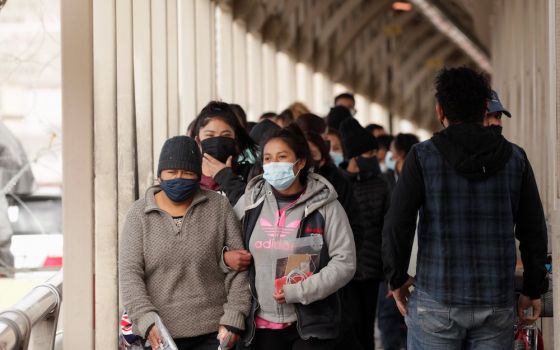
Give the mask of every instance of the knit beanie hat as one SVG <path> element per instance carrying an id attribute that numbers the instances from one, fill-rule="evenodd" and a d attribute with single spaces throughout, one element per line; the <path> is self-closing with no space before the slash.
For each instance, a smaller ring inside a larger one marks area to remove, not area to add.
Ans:
<path id="1" fill-rule="evenodd" d="M 259 145 L 263 140 L 267 138 L 266 136 L 281 128 L 277 124 L 272 121 L 268 119 L 264 119 L 254 126 L 250 133 L 250 137 Z"/>
<path id="2" fill-rule="evenodd" d="M 202 172 L 201 163 L 202 163 L 202 159 L 199 148 L 195 141 L 191 138 L 187 136 L 175 136 L 165 141 L 160 154 L 157 175 L 159 176 L 163 170 L 184 170 L 194 172 L 200 177 Z"/>
<path id="3" fill-rule="evenodd" d="M 329 127 L 334 129 L 339 130 L 340 126 L 341 123 L 345 120 L 351 118 L 353 118 L 351 113 L 349 109 L 343 106 L 336 106 L 332 108 L 331 109 L 327 116 L 327 123 Z"/>
<path id="4" fill-rule="evenodd" d="M 340 125 L 340 133 L 342 137 L 342 142 L 344 147 L 346 159 L 348 159 L 359 156 L 364 153 L 378 148 L 378 143 L 375 137 L 359 124 L 358 120 L 351 118 L 343 121 Z"/>

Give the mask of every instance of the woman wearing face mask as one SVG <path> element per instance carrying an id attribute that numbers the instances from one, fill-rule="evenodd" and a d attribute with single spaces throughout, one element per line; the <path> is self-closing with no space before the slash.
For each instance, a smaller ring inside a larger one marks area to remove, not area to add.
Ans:
<path id="1" fill-rule="evenodd" d="M 122 300 L 132 322 L 134 333 L 149 340 L 153 349 L 157 349 L 161 339 L 160 329 L 154 324 L 156 316 L 160 317 L 176 343 L 179 349 L 214 350 L 219 346 L 218 331 L 222 340 L 228 336 L 232 346 L 244 328 L 244 320 L 248 313 L 250 305 L 250 294 L 247 288 L 247 273 L 230 272 L 225 275 L 220 267 L 221 252 L 224 245 L 242 249 L 243 244 L 238 220 L 226 198 L 214 192 L 198 188 L 201 172 L 201 156 L 196 142 L 187 136 L 177 136 L 166 141 L 161 151 L 158 167 L 159 184 L 149 188 L 144 197 L 135 202 L 128 213 L 119 247 L 119 281 Z"/>
<path id="2" fill-rule="evenodd" d="M 385 163 L 387 167 L 387 172 L 383 176 L 383 177 L 389 185 L 391 193 L 395 186 L 403 166 L 408 153 L 414 144 L 419 143 L 419 140 L 417 136 L 413 134 L 399 133 L 391 143 L 389 152 L 387 152 L 385 159 Z"/>
<path id="3" fill-rule="evenodd" d="M 355 277 L 345 290 L 349 294 L 345 299 L 354 301 L 347 311 L 352 317 L 357 334 L 363 349 L 368 350 L 374 350 L 374 324 L 376 309 L 378 288 L 384 277 L 382 269 L 381 246 L 381 241 L 384 216 L 389 206 L 390 199 L 388 186 L 381 177 L 381 173 L 376 156 L 378 145 L 375 137 L 361 126 L 356 119 L 348 119 L 341 123 L 340 130 L 348 161 L 346 169 L 352 181 L 356 203 L 360 211 L 363 222 L 363 232 L 362 243 L 358 253 L 358 264 Z"/>
<path id="4" fill-rule="evenodd" d="M 203 155 L 202 164 L 202 172 L 201 187 L 208 189 L 225 193 L 231 204 L 234 205 L 244 192 L 248 180 L 253 176 L 252 172 L 256 159 L 256 145 L 240 122 L 229 104 L 221 102 L 213 101 L 205 106 L 192 124 L 190 136 L 196 140 L 200 147 Z"/>
<path id="5" fill-rule="evenodd" d="M 274 133 L 264 142 L 262 155 L 264 174 L 251 180 L 244 195 L 237 204 L 236 211 L 243 220 L 244 243 L 253 256 L 253 263 L 249 269 L 253 301 L 253 305 L 246 323 L 248 327 L 244 339 L 245 345 L 257 350 L 294 349 L 332 349 L 339 332 L 341 313 L 337 291 L 352 278 L 355 268 L 355 249 L 351 229 L 346 215 L 331 184 L 322 177 L 309 171 L 313 162 L 304 136 L 297 126 L 291 125 Z M 298 268 L 303 270 L 306 265 L 312 275 L 299 271 L 297 280 L 293 274 L 298 269 L 288 270 L 288 265 L 293 256 L 289 256 L 285 266 L 280 264 L 277 257 L 283 255 L 301 239 L 318 239 L 320 253 L 315 255 L 319 260 L 311 260 L 311 256 L 304 255 L 308 260 L 302 261 Z"/>
<path id="6" fill-rule="evenodd" d="M 332 158 L 333 162 L 336 166 L 340 166 L 344 161 L 344 151 L 342 142 L 342 138 L 340 134 L 337 130 L 333 129 L 328 129 L 326 137 L 330 144 L 330 157 Z"/>

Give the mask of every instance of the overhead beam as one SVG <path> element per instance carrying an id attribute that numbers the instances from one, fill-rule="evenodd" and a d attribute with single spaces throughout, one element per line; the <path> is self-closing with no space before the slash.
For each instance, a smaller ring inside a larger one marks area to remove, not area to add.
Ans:
<path id="1" fill-rule="evenodd" d="M 389 26 L 398 27 L 404 28 L 409 21 L 416 17 L 417 14 L 413 11 L 411 11 L 403 14 L 399 15 L 392 21 L 387 25 L 385 27 Z M 360 66 L 365 64 L 377 53 L 378 47 L 374 45 L 368 45 L 368 46 L 361 56 L 357 58 Z M 381 32 L 379 36 L 386 37 Z M 376 44 L 378 41 L 376 38 Z"/>
<path id="2" fill-rule="evenodd" d="M 347 0 L 343 4 L 334 14 L 324 26 L 320 33 L 319 38 L 319 45 L 325 45 L 336 31 L 339 27 L 342 22 L 351 15 L 355 8 L 359 6 L 363 2 L 360 0 Z"/>
<path id="3" fill-rule="evenodd" d="M 351 23 L 351 27 L 343 31 L 343 35 L 338 38 L 335 53 L 335 57 L 338 57 L 345 52 L 347 48 L 353 44 L 356 39 L 366 26 L 372 22 L 384 9 L 388 9 L 389 2 L 386 0 L 381 0 L 377 1 L 369 2 L 367 7 L 360 12 L 361 14 L 355 21 L 352 17 Z"/>
<path id="4" fill-rule="evenodd" d="M 435 70 L 441 68 L 439 67 L 430 66 L 428 60 L 432 59 L 434 60 L 441 61 L 444 65 L 445 61 L 458 49 L 455 45 L 445 45 L 438 48 L 435 52 L 431 54 L 431 57 L 427 58 L 424 62 L 422 69 L 414 75 L 410 81 L 405 85 L 403 96 L 404 101 L 407 101 L 410 96 L 411 96 L 413 91 L 417 89 L 421 82 L 427 78 L 431 75 L 433 75 Z"/>
<path id="5" fill-rule="evenodd" d="M 420 11 L 440 32 L 458 45 L 460 49 L 464 51 L 481 69 L 490 74 L 492 73 L 492 67 L 489 56 L 484 49 L 474 40 L 470 34 L 463 31 L 454 23 L 449 18 L 444 12 L 429 0 L 410 0 Z"/>

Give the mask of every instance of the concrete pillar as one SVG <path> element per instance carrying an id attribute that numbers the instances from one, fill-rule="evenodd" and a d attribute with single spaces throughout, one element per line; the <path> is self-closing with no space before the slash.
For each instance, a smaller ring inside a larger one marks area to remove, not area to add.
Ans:
<path id="1" fill-rule="evenodd" d="M 278 94 L 277 107 L 278 113 L 288 108 L 290 104 L 296 101 L 296 74 L 295 61 L 290 56 L 283 52 L 276 52 L 276 58 L 278 82 L 277 88 Z"/>
<path id="2" fill-rule="evenodd" d="M 134 0 L 132 4 L 133 28 L 134 78 L 134 85 L 136 132 L 137 140 L 142 140 L 142 142 L 137 142 L 137 161 L 139 185 L 139 192 L 144 193 L 147 188 L 153 183 L 154 175 L 154 165 L 153 161 L 154 157 L 152 122 L 153 103 L 152 98 L 152 68 L 151 11 L 150 0 Z"/>
<path id="3" fill-rule="evenodd" d="M 263 93 L 263 109 L 258 115 L 262 114 L 263 112 L 272 111 L 277 112 L 278 94 L 278 78 L 282 76 L 277 75 L 276 52 L 276 48 L 270 43 L 264 43 L 262 46 L 262 79 Z"/>
<path id="4" fill-rule="evenodd" d="M 556 19 L 560 11 L 559 3 L 554 0 L 545 1 L 502 0 L 494 2 L 494 14 L 492 24 L 492 55 L 493 69 L 492 86 L 497 90 L 504 105 L 513 115 L 512 119 L 504 118 L 504 132 L 505 136 L 525 149 L 534 170 L 549 227 L 549 251 L 553 255 L 555 319 L 556 328 L 550 318 L 543 319 L 542 326 L 545 345 L 560 349 L 560 335 L 557 331 L 560 323 L 560 275 L 558 267 L 560 263 L 560 221 L 558 183 L 559 167 L 558 124 L 559 102 L 557 89 L 558 75 L 557 66 L 560 61 L 556 52 L 560 37 L 560 30 Z"/>
<path id="5" fill-rule="evenodd" d="M 247 64 L 248 102 L 246 111 L 249 120 L 255 120 L 263 111 L 263 82 L 262 77 L 263 73 L 262 46 L 261 48 L 262 43 L 260 34 L 247 33 L 246 39 L 247 41 Z"/>
<path id="6" fill-rule="evenodd" d="M 175 136 L 181 134 L 185 134 L 187 126 L 180 123 L 179 106 L 179 63 L 178 40 L 178 0 L 167 0 L 167 18 L 167 37 L 165 38 L 167 45 L 167 109 L 168 129 L 167 133 L 169 137 Z"/>
<path id="7" fill-rule="evenodd" d="M 151 37 L 152 43 L 151 47 L 152 63 L 152 117 L 154 121 L 152 125 L 153 148 L 152 152 L 153 156 L 153 173 L 156 174 L 157 170 L 157 161 L 159 154 L 161 148 L 168 136 L 168 78 L 167 23 L 167 13 L 166 2 L 151 1 Z"/>
<path id="8" fill-rule="evenodd" d="M 313 95 L 313 73 L 310 67 L 304 63 L 298 62 L 296 65 L 296 99 L 304 103 L 308 108 L 313 109 L 314 102 Z"/>
<path id="9" fill-rule="evenodd" d="M 95 349 L 117 348 L 118 310 L 118 283 L 117 272 L 118 224 L 115 209 L 117 205 L 117 135 L 116 84 L 117 80 L 116 71 L 116 8 L 114 0 L 102 0 L 93 2 L 94 84 L 94 171 L 95 176 L 94 189 L 95 237 L 94 242 L 95 260 Z M 81 168 L 74 163 L 73 168 Z M 69 232 L 65 230 L 65 238 Z M 69 192 L 65 190 L 64 195 Z"/>
<path id="10" fill-rule="evenodd" d="M 217 50 L 216 61 L 216 79 L 217 97 L 222 100 L 228 102 L 233 102 L 235 86 L 234 81 L 233 52 L 233 14 L 230 8 L 224 5 L 222 6 L 217 6 L 216 13 L 216 44 Z"/>
<path id="11" fill-rule="evenodd" d="M 248 112 L 248 77 L 247 58 L 248 54 L 247 45 L 247 38 L 246 25 L 244 22 L 234 21 L 233 26 L 233 80 L 234 84 L 233 97 L 233 102 L 240 104 Z M 248 116 L 251 121 L 253 116 L 248 115 Z"/>
<path id="12" fill-rule="evenodd" d="M 549 233 L 552 246 L 553 260 L 553 288 L 554 292 L 553 299 L 555 315 L 553 324 L 554 334 L 554 349 L 560 349 L 560 246 L 560 182 L 559 178 L 560 172 L 560 132 L 559 134 L 560 123 L 559 119 L 560 113 L 560 69 L 558 69 L 560 62 L 559 48 L 560 46 L 560 2 L 555 0 L 548 0 L 548 23 L 547 27 L 548 33 L 548 68 L 552 79 L 548 79 L 548 83 L 546 87 L 549 92 L 548 115 L 552 127 L 546 129 L 548 134 L 549 144 L 555 151 L 547 152 L 547 160 L 554 166 L 549 177 L 548 185 L 554 199 L 553 209 L 550 216 L 551 229 Z"/>
<path id="13" fill-rule="evenodd" d="M 195 14 L 194 1 L 178 1 L 178 32 L 179 74 L 179 100 L 180 128 L 186 131 L 188 124 L 195 118 L 197 111 L 196 71 L 195 50 Z"/>
<path id="14" fill-rule="evenodd" d="M 214 2 L 207 0 L 195 0 L 195 38 L 196 72 L 196 94 L 197 98 L 196 109 L 197 113 L 211 100 L 215 98 L 216 94 L 215 83 L 215 27 L 214 23 L 215 13 L 215 6 Z"/>
<path id="15" fill-rule="evenodd" d="M 93 314 L 94 310 L 93 293 L 93 205 L 94 201 L 93 190 L 93 51 L 92 25 L 93 13 L 92 0 L 61 0 L 62 83 L 63 141 L 63 171 L 64 187 L 63 210 L 64 250 L 64 279 L 63 286 L 64 306 L 63 321 L 65 329 L 64 349 L 93 349 L 94 345 Z"/>

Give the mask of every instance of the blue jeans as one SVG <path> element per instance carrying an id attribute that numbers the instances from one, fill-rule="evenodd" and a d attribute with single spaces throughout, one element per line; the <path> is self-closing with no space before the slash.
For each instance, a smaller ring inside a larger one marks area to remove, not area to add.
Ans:
<path id="1" fill-rule="evenodd" d="M 456 307 L 443 305 L 434 300 L 425 292 L 414 290 L 408 302 L 408 313 L 405 319 L 408 329 L 408 350 L 427 349 L 433 350 L 444 349 L 479 349 L 513 349 L 513 343 L 515 314 L 513 305 L 509 307 Z"/>

